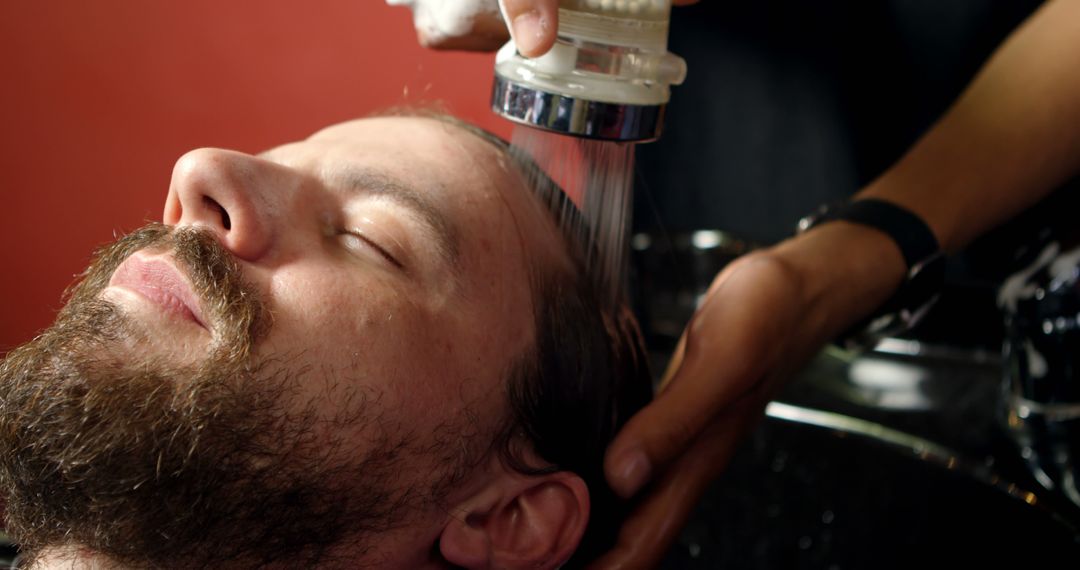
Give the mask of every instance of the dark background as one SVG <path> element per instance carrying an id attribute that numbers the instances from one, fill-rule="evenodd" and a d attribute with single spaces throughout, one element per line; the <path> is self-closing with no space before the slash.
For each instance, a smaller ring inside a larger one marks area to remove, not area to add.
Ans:
<path id="1" fill-rule="evenodd" d="M 718 227 L 760 242 L 771 243 L 790 235 L 794 222 L 820 204 L 849 196 L 892 164 L 951 103 L 1002 39 L 1040 3 L 1029 1 L 966 0 L 960 3 L 925 0 L 863 1 L 855 0 L 769 0 L 753 2 L 709 1 L 674 11 L 669 49 L 688 60 L 689 74 L 685 85 L 675 88 L 661 143 L 639 147 L 638 159 L 664 224 L 675 229 Z M 647 227 L 650 217 L 644 213 L 639 218 Z"/>

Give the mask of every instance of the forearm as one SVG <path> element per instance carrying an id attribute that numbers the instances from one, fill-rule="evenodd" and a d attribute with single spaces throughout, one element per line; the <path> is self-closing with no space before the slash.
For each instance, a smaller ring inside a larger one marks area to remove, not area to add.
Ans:
<path id="1" fill-rule="evenodd" d="M 1080 0 L 1055 0 L 1047 3 L 1004 42 L 952 107 L 893 167 L 859 193 L 860 197 L 878 197 L 902 205 L 922 216 L 935 232 L 945 252 L 955 252 L 986 231 L 1039 201 L 1080 168 Z"/>
<path id="2" fill-rule="evenodd" d="M 945 252 L 957 252 L 981 234 L 1040 200 L 1080 168 L 1080 0 L 1054 0 L 1039 10 L 1000 47 L 949 111 L 893 166 L 856 196 L 882 198 L 915 212 L 929 224 Z M 805 295 L 806 318 L 821 338 L 831 338 L 875 310 L 891 296 L 907 271 L 898 247 L 883 232 L 842 222 L 833 222 L 788 240 L 769 252 L 795 271 Z"/>

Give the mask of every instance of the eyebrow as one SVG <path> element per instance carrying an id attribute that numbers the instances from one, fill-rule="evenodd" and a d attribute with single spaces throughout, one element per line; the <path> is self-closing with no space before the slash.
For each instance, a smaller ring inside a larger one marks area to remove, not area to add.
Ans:
<path id="1" fill-rule="evenodd" d="M 453 224 L 434 203 L 427 193 L 421 191 L 396 178 L 378 170 L 350 168 L 342 171 L 334 178 L 342 184 L 346 191 L 382 197 L 392 200 L 406 209 L 429 230 L 432 235 L 437 252 L 452 269 L 456 269 L 459 253 L 459 232 Z"/>

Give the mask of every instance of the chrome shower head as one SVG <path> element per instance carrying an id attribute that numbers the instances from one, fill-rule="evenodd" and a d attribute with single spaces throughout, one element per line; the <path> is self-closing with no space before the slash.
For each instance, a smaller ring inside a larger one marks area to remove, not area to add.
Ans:
<path id="1" fill-rule="evenodd" d="M 657 139 L 661 134 L 665 105 L 635 105 L 595 101 L 545 91 L 524 83 L 518 83 L 496 74 L 492 97 L 493 110 L 504 117 L 518 123 L 564 134 L 596 139 L 627 142 L 645 142 Z"/>
<path id="2" fill-rule="evenodd" d="M 491 107 L 497 114 L 518 123 L 562 134 L 594 139 L 625 142 L 643 142 L 657 139 L 661 134 L 665 107 L 670 97 L 670 86 L 680 84 L 686 76 L 686 66 L 684 60 L 666 50 L 671 0 L 560 0 L 558 33 L 555 44 L 547 54 L 531 59 L 519 55 L 511 42 L 498 51 Z"/>

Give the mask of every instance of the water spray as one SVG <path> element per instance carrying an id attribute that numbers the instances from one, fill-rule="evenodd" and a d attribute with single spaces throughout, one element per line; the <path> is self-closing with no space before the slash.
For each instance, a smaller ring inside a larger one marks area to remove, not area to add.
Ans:
<path id="1" fill-rule="evenodd" d="M 586 267 L 615 300 L 623 293 L 631 216 L 634 144 L 659 139 L 671 86 L 681 84 L 686 74 L 685 60 L 667 51 L 671 0 L 559 0 L 557 39 L 549 52 L 535 59 L 519 55 L 512 41 L 500 49 L 496 57 L 492 107 L 496 113 L 516 123 L 511 142 L 515 149 L 528 155 L 571 199 L 582 215 L 572 217 L 586 227 L 573 229 L 585 234 L 590 250 Z"/>

